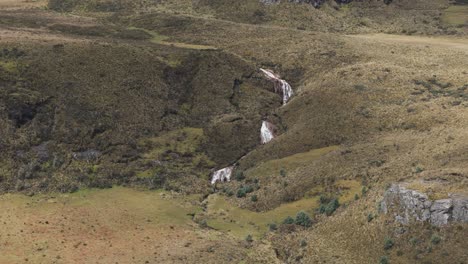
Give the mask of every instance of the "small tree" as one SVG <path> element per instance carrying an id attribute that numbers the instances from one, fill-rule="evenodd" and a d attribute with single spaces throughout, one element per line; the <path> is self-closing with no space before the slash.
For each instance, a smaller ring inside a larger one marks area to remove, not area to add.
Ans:
<path id="1" fill-rule="evenodd" d="M 249 243 L 253 242 L 253 239 L 251 235 L 250 234 L 246 236 L 245 240 Z"/>
<path id="2" fill-rule="evenodd" d="M 295 224 L 306 227 L 310 227 L 312 225 L 312 221 L 308 214 L 307 214 L 303 211 L 301 211 L 297 213 L 295 221 Z"/>

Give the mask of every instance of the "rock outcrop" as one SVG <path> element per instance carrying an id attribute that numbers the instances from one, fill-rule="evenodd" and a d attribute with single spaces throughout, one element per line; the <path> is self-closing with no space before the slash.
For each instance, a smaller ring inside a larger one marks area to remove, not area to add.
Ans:
<path id="1" fill-rule="evenodd" d="M 296 3 L 301 3 L 310 4 L 314 6 L 315 8 L 319 8 L 326 0 L 288 0 L 289 2 Z M 266 4 L 275 4 L 281 2 L 281 0 L 260 0 L 261 3 Z M 335 0 L 336 3 L 341 4 L 347 4 L 352 2 L 354 0 Z M 393 1 L 391 0 L 384 0 L 384 3 L 388 5 L 389 4 Z"/>
<path id="2" fill-rule="evenodd" d="M 408 224 L 412 221 L 430 222 L 432 225 L 439 226 L 445 225 L 451 222 L 468 222 L 468 197 L 453 195 L 450 198 L 437 200 L 432 200 L 425 194 L 414 190 L 408 189 L 402 185 L 394 184 L 385 192 L 384 198 L 381 204 L 381 210 L 385 213 L 393 213 L 396 221 L 404 224 Z"/>

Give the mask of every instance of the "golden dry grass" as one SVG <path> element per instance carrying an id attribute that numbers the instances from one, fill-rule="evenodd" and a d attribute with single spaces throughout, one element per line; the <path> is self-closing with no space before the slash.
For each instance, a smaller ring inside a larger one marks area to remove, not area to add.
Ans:
<path id="1" fill-rule="evenodd" d="M 255 259 L 292 262 L 300 255 L 303 263 L 377 263 L 381 255 L 389 255 L 392 263 L 437 262 L 456 262 L 464 259 L 466 225 L 435 229 L 425 226 L 410 226 L 404 235 L 396 234 L 398 228 L 389 216 L 380 215 L 369 223 L 367 219 L 368 213 L 377 214 L 377 206 L 388 183 L 403 181 L 414 182 L 410 187 L 423 191 L 433 190 L 432 198 L 444 198 L 448 192 L 465 192 L 468 172 L 468 128 L 467 94 L 463 87 L 468 84 L 468 44 L 465 37 L 431 37 L 373 34 L 352 36 L 279 27 L 275 23 L 260 25 L 245 24 L 213 18 L 217 10 L 208 10 L 202 15 L 196 14 L 187 2 L 170 1 L 165 7 L 170 14 L 131 16 L 129 25 L 160 33 L 155 41 L 167 47 L 171 43 L 192 43 L 187 48 L 215 47 L 258 66 L 269 65 L 294 85 L 296 95 L 289 104 L 274 112 L 284 132 L 270 144 L 259 147 L 248 155 L 240 164 L 249 180 L 260 179 L 259 201 L 254 203 L 244 199 L 226 199 L 218 195 L 208 196 L 208 225 L 224 232 L 199 229 L 186 214 L 199 211 L 199 207 L 179 197 L 160 200 L 157 193 L 116 189 L 54 198 L 50 204 L 43 196 L 32 198 L 13 196 L 2 196 L 3 221 L 1 242 L 8 245 L 0 261 L 10 262 L 28 258 L 32 261 L 51 260 L 73 263 L 79 258 L 95 259 L 101 255 L 104 262 L 119 260 L 131 262 L 148 260 L 160 263 L 221 262 L 240 261 L 247 255 Z M 317 205 L 317 194 L 341 194 L 343 206 L 332 217 L 320 217 L 317 225 L 308 231 L 268 236 L 246 251 L 238 242 L 248 233 L 258 238 L 265 234 L 267 222 L 277 221 L 300 210 L 313 211 Z M 76 43 L 113 43 L 121 40 L 66 35 L 42 29 L 21 29 L 1 28 L 1 42 L 59 43 L 64 41 Z M 144 158 L 155 159 L 168 149 L 192 153 L 199 144 L 200 129 L 190 129 L 188 141 L 176 141 L 179 131 L 150 140 L 152 145 Z M 430 235 L 437 232 L 443 236 L 443 243 L 429 251 Z M 382 248 L 385 237 L 392 237 L 396 242 L 396 249 L 387 252 Z M 354 202 L 354 196 L 363 184 L 371 188 L 371 193 Z M 331 19 L 327 13 L 307 9 L 311 14 L 322 16 L 325 26 Z M 413 248 L 409 241 L 413 235 L 425 242 L 417 248 Z M 281 14 L 298 8 L 282 6 L 271 9 Z M 180 3 L 186 11 L 183 16 L 171 9 Z M 219 261 L 210 253 L 213 248 L 224 258 Z M 155 48 L 151 41 L 140 41 L 138 45 Z M 302 249 L 298 246 L 300 239 L 307 239 L 308 246 Z M 272 247 L 285 254 L 278 259 L 274 255 Z M 12 64 L 3 62 L 0 67 L 13 70 Z M 175 243 L 177 254 L 172 253 L 168 242 Z M 422 180 L 430 180 L 435 184 L 419 185 Z M 284 168 L 288 174 L 283 178 L 278 172 Z M 263 211 L 255 213 L 237 205 Z M 57 226 L 71 228 L 61 233 Z M 60 17 L 59 23 L 71 19 L 81 19 Z M 148 177 L 146 170 L 139 176 Z M 18 254 L 17 248 L 26 250 Z M 145 222 L 149 217 L 155 222 Z"/>

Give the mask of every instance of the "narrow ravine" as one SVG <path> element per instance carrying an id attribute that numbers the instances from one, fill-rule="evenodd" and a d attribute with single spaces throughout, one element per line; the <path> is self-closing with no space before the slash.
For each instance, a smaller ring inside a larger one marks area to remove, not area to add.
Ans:
<path id="1" fill-rule="evenodd" d="M 290 84 L 281 78 L 271 70 L 265 69 L 260 68 L 260 70 L 268 80 L 272 81 L 274 85 L 274 89 L 276 93 L 281 94 L 284 107 L 294 94 L 293 90 Z M 219 181 L 221 182 L 230 181 L 233 172 L 238 162 L 237 160 L 233 165 L 217 170 L 212 173 L 211 183 L 212 185 Z M 260 143 L 263 145 L 268 143 L 272 141 L 275 137 L 275 132 L 274 125 L 266 120 L 263 120 L 260 130 Z"/>

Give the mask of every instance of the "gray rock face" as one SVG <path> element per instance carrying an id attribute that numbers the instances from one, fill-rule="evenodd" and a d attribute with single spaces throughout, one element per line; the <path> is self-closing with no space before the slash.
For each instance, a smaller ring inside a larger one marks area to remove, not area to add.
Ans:
<path id="1" fill-rule="evenodd" d="M 438 200 L 434 201 L 434 202 L 430 209 L 431 213 L 430 215 L 431 217 L 430 219 L 431 223 L 437 226 L 446 225 L 451 217 L 452 205 L 452 200 L 450 199 L 441 199 L 443 200 Z"/>
<path id="2" fill-rule="evenodd" d="M 72 155 L 74 159 L 88 162 L 97 160 L 101 155 L 101 152 L 96 150 L 94 150 L 90 149 L 92 150 L 88 150 L 81 152 L 74 152 Z"/>
<path id="3" fill-rule="evenodd" d="M 279 3 L 281 0 L 260 0 L 261 3 L 266 4 L 266 5 Z"/>
<path id="4" fill-rule="evenodd" d="M 455 197 L 453 200 L 452 220 L 458 222 L 468 222 L 468 199 L 461 197 Z"/>
<path id="5" fill-rule="evenodd" d="M 413 220 L 426 222 L 427 221 L 436 226 L 440 226 L 448 224 L 450 222 L 468 222 L 468 197 L 455 197 L 448 199 L 444 199 L 432 201 L 426 194 L 413 190 L 408 189 L 398 184 L 393 184 L 385 193 L 384 198 L 381 204 L 381 210 L 385 213 L 393 213 L 395 216 L 395 220 L 403 224 L 408 224 Z"/>
<path id="6" fill-rule="evenodd" d="M 310 4 L 317 8 L 321 6 L 325 0 L 288 0 L 288 2 L 296 3 L 299 4 L 301 3 Z M 260 0 L 260 2 L 267 5 L 272 4 L 276 4 L 281 2 L 281 0 Z"/>

